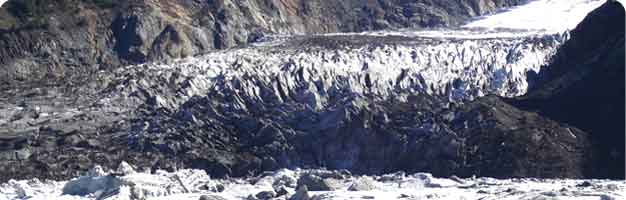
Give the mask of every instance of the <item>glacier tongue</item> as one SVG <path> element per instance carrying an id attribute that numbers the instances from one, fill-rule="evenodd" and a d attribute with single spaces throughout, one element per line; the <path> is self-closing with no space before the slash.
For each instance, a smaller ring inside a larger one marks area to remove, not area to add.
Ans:
<path id="1" fill-rule="evenodd" d="M 153 102 L 163 107 L 173 108 L 195 95 L 204 95 L 210 91 L 221 92 L 228 90 L 260 102 L 274 101 L 278 103 L 288 101 L 306 103 L 313 108 L 322 109 L 327 101 L 348 94 L 360 96 L 369 95 L 385 98 L 400 94 L 426 94 L 445 97 L 452 101 L 462 101 L 489 94 L 510 97 L 524 94 L 528 87 L 526 74 L 530 71 L 538 72 L 556 51 L 557 47 L 567 39 L 567 35 L 534 35 L 519 37 L 470 38 L 426 37 L 411 31 L 405 36 L 343 35 L 296 36 L 267 41 L 246 47 L 216 52 L 196 57 L 177 60 L 167 64 L 150 64 L 128 67 L 117 71 L 115 78 L 126 83 L 131 83 L 131 87 L 118 85 L 112 87 L 122 94 L 130 94 L 137 90 L 146 91 L 152 95 Z M 174 84 L 176 79 L 185 80 L 179 84 Z"/>

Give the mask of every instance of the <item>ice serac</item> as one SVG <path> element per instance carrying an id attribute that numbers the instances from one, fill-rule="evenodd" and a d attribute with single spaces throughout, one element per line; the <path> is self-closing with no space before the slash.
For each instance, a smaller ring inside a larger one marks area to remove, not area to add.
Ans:
<path id="1" fill-rule="evenodd" d="M 222 51 L 161 65 L 149 64 L 129 67 L 119 70 L 115 76 L 119 83 L 131 83 L 127 85 L 111 86 L 120 89 L 112 94 L 129 94 L 140 90 L 148 92 L 156 105 L 175 110 L 185 99 L 195 95 L 205 95 L 210 92 L 219 93 L 231 92 L 250 102 L 269 103 L 300 102 L 318 110 L 327 107 L 329 102 L 349 95 L 364 96 L 374 96 L 380 98 L 405 98 L 407 94 L 425 94 L 445 97 L 452 101 L 461 101 L 488 94 L 510 97 L 523 95 L 528 87 L 526 75 L 529 71 L 538 72 L 554 53 L 557 47 L 567 39 L 567 35 L 533 35 L 520 37 L 464 38 L 426 37 L 412 31 L 412 36 L 338 35 L 300 36 L 268 40 L 248 47 Z M 163 84 L 163 80 L 172 80 L 176 78 L 185 79 L 184 84 Z M 480 34 L 479 31 L 464 34 Z"/>

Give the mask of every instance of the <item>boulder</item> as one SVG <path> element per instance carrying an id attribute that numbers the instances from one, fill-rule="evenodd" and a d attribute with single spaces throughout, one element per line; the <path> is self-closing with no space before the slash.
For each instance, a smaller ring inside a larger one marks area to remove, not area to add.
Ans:
<path id="1" fill-rule="evenodd" d="M 301 186 L 306 186 L 308 190 L 313 191 L 330 191 L 337 190 L 339 187 L 338 181 L 337 179 L 329 178 L 323 178 L 319 176 L 312 174 L 304 174 L 298 179 L 297 184 L 298 188 L 303 187 Z"/>
<path id="2" fill-rule="evenodd" d="M 297 180 L 293 177 L 285 175 L 284 175 L 277 177 L 272 184 L 272 186 L 276 192 L 277 191 L 281 188 L 284 187 L 296 188 Z"/>
<path id="3" fill-rule="evenodd" d="M 301 185 L 303 186 L 299 186 L 295 194 L 288 199 L 290 200 L 310 200 L 311 198 L 308 193 L 308 189 L 306 185 Z"/>
<path id="4" fill-rule="evenodd" d="M 220 196 L 214 195 L 203 195 L 201 196 L 200 196 L 199 200 L 226 200 L 226 199 Z"/>
<path id="5" fill-rule="evenodd" d="M 361 177 L 363 178 L 359 178 L 353 181 L 351 186 L 347 189 L 350 191 L 368 191 L 375 190 L 376 188 L 375 183 L 371 178 L 367 177 Z"/>
<path id="6" fill-rule="evenodd" d="M 254 196 L 258 199 L 263 200 L 271 199 L 277 196 L 276 192 L 272 191 L 263 191 L 258 193 Z"/>
<path id="7" fill-rule="evenodd" d="M 276 189 L 275 188 L 276 196 L 278 197 L 289 194 L 289 190 L 284 186 L 282 186 L 280 187 Z"/>
<path id="8" fill-rule="evenodd" d="M 136 172 L 132 166 L 126 162 L 124 161 L 122 161 L 119 165 L 116 171 L 119 174 L 124 175 L 128 175 L 136 173 Z"/>
<path id="9" fill-rule="evenodd" d="M 64 186 L 62 190 L 62 194 L 73 195 L 78 195 L 83 196 L 96 193 L 97 192 L 101 192 L 101 193 L 117 189 L 122 185 L 122 181 L 116 177 L 109 175 L 107 176 L 100 176 L 96 177 L 88 176 L 84 176 L 74 180 L 67 182 Z"/>

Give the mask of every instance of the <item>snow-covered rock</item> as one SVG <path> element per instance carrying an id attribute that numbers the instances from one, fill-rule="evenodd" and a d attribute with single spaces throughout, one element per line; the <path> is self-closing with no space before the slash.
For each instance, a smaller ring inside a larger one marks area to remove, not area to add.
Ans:
<path id="1" fill-rule="evenodd" d="M 594 180 L 521 179 L 465 178 L 438 178 L 426 173 L 418 173 L 404 176 L 400 179 L 387 179 L 383 182 L 370 176 L 348 177 L 338 180 L 347 183 L 360 183 L 367 182 L 367 189 L 353 190 L 354 184 L 346 184 L 334 190 L 309 191 L 305 184 L 296 189 L 294 185 L 283 185 L 291 191 L 287 193 L 280 193 L 274 192 L 271 184 L 256 184 L 254 180 L 278 180 L 288 176 L 292 178 L 321 173 L 336 174 L 341 172 L 318 170 L 288 170 L 284 169 L 273 173 L 268 173 L 263 177 L 254 177 L 239 179 L 211 180 L 204 172 L 195 170 L 186 170 L 153 174 L 139 173 L 118 177 L 110 175 L 81 177 L 68 182 L 41 182 L 37 180 L 13 181 L 0 185 L 0 199 L 104 199 L 108 200 L 119 199 L 179 199 L 183 200 L 212 199 L 247 199 L 251 197 L 261 199 L 272 196 L 282 199 L 306 200 L 311 199 L 334 200 L 357 199 L 505 199 L 594 199 L 601 200 L 626 198 L 626 181 Z M 214 192 L 198 186 L 210 181 L 225 183 L 225 190 L 221 192 Z M 81 192 L 71 194 L 63 193 L 66 189 L 73 189 Z M 383 177 L 395 177 L 401 173 L 385 175 Z"/>
<path id="2" fill-rule="evenodd" d="M 123 162 L 120 166 L 120 170 L 114 173 L 103 173 L 99 166 L 94 167 L 86 176 L 79 177 L 64 184 L 61 195 L 69 195 L 93 197 L 100 199 L 105 199 L 109 198 L 118 199 L 122 198 L 141 199 L 167 196 L 177 194 L 205 192 L 210 191 L 210 187 L 213 183 L 208 175 L 203 170 L 182 170 L 172 173 L 165 172 L 161 171 L 154 174 L 136 173 L 128 163 Z M 13 182 L 17 196 L 25 196 L 26 192 L 32 191 L 29 186 L 21 182 Z M 33 196 L 32 194 L 27 196 Z"/>
<path id="3" fill-rule="evenodd" d="M 362 177 L 364 178 L 355 179 L 357 180 L 353 181 L 351 185 L 348 189 L 350 191 L 368 191 L 375 190 L 376 188 L 374 181 L 369 177 Z"/>
<path id="4" fill-rule="evenodd" d="M 121 162 L 119 166 L 118 165 L 117 173 L 125 175 L 130 175 L 136 173 L 132 166 L 130 165 L 126 162 Z"/>

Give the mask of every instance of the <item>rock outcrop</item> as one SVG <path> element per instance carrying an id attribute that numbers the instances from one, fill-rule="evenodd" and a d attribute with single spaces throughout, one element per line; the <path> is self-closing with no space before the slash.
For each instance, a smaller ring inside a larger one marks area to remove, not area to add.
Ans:
<path id="1" fill-rule="evenodd" d="M 625 66 L 624 33 L 625 15 L 623 6 L 618 1 L 610 1 L 588 15 L 586 19 L 571 33 L 571 39 L 562 46 L 550 65 L 542 69 L 536 81 L 532 80 L 535 84 L 528 94 L 510 101 L 514 105 L 524 109 L 537 111 L 542 115 L 550 118 L 579 128 L 589 133 L 594 147 L 594 154 L 593 169 L 589 172 L 591 177 L 606 178 L 624 178 L 624 170 L 625 156 L 624 152 L 626 131 L 624 125 L 625 85 L 624 72 Z"/>
<path id="2" fill-rule="evenodd" d="M 522 0 L 485 0 L 443 1 L 423 0 L 412 2 L 397 0 L 390 1 L 356 0 L 329 1 L 325 0 L 272 0 L 236 1 L 228 0 L 206 1 L 125 0 L 121 1 L 105 0 L 64 0 L 51 3 L 44 0 L 12 0 L 4 4 L 0 9 L 0 72 L 0 83 L 4 85 L 25 82 L 62 83 L 83 82 L 88 78 L 93 78 L 92 74 L 101 70 L 110 70 L 125 65 L 190 56 L 216 49 L 224 49 L 254 41 L 266 34 L 305 34 L 339 32 L 356 32 L 391 28 L 455 26 L 472 17 L 495 12 L 499 8 L 521 4 Z"/>

